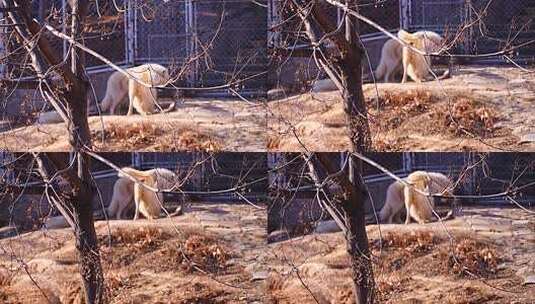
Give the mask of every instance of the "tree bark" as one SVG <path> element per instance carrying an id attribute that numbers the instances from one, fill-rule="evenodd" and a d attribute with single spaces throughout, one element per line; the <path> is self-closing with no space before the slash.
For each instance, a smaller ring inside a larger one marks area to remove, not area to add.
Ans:
<path id="1" fill-rule="evenodd" d="M 66 122 L 69 134 L 69 140 L 73 154 L 76 159 L 76 166 L 70 166 L 69 162 L 52 154 L 47 155 L 54 162 L 56 169 L 64 169 L 63 173 L 70 185 L 70 192 L 66 196 L 66 202 L 71 206 L 77 250 L 79 257 L 79 267 L 85 294 L 86 303 L 104 303 L 104 279 L 100 259 L 98 243 L 94 225 L 92 200 L 94 191 L 91 184 L 90 167 L 90 157 L 82 150 L 91 148 L 91 142 L 90 131 L 87 119 L 87 96 L 89 84 L 84 72 L 84 55 L 75 47 L 71 47 L 71 65 L 70 70 L 52 50 L 48 41 L 41 34 L 43 28 L 31 17 L 31 2 L 22 0 L 1 0 L 5 7 L 17 7 L 18 10 L 7 14 L 12 24 L 18 24 L 15 28 L 19 36 L 23 39 L 26 50 L 30 56 L 34 70 L 44 84 L 44 95 Z M 69 1 L 72 11 L 71 18 L 71 36 L 75 39 L 80 39 L 82 35 L 83 24 L 88 6 L 88 0 L 74 0 Z M 44 72 L 48 70 L 48 64 L 63 77 L 64 86 L 57 86 L 47 79 Z M 36 41 L 33 37 L 39 37 Z"/>
<path id="2" fill-rule="evenodd" d="M 90 131 L 87 118 L 87 99 L 89 83 L 83 69 L 85 56 L 76 46 L 71 46 L 71 71 L 77 80 L 68 93 L 69 106 L 68 113 L 71 118 L 68 124 L 69 138 L 70 143 L 75 153 L 77 164 L 77 175 L 79 183 L 73 190 L 73 199 L 74 219 L 78 224 L 75 230 L 76 245 L 79 255 L 79 266 L 85 291 L 86 303 L 104 303 L 104 281 L 99 252 L 98 242 L 94 225 L 92 198 L 94 193 L 91 185 L 90 166 L 90 157 L 82 150 L 91 147 Z M 88 0 L 71 0 L 70 3 L 72 12 L 71 17 L 71 37 L 76 40 L 82 38 L 82 26 L 87 12 Z"/>
<path id="3" fill-rule="evenodd" d="M 341 174 L 334 176 L 338 183 L 342 188 L 342 194 L 338 200 L 342 217 L 342 221 L 345 225 L 345 236 L 348 254 L 350 257 L 352 269 L 353 288 L 355 299 L 355 304 L 374 303 L 375 288 L 375 284 L 366 228 L 364 204 L 368 195 L 367 189 L 362 178 L 362 162 L 354 157 L 350 155 L 349 166 Z M 332 175 L 339 171 L 339 165 L 327 154 L 319 152 L 316 156 L 320 163 L 314 167 L 324 169 L 328 175 Z"/>
<path id="4" fill-rule="evenodd" d="M 362 85 L 362 61 L 364 50 L 359 35 L 358 21 L 346 13 L 344 33 L 340 32 L 337 26 L 326 16 L 325 11 L 318 5 L 323 1 L 313 0 L 310 12 L 305 9 L 310 2 L 293 0 L 294 7 L 298 9 L 301 17 L 305 23 L 311 24 L 315 23 L 325 35 L 329 36 L 340 52 L 328 61 L 319 57 L 321 66 L 333 81 L 341 89 L 349 134 L 352 144 L 352 151 L 360 153 L 371 151 L 371 137 Z M 348 253 L 351 259 L 354 295 L 356 304 L 373 303 L 375 286 L 373 274 L 373 269 L 365 225 L 365 213 L 364 206 L 367 196 L 367 190 L 362 178 L 362 162 L 354 156 L 350 156 L 349 167 L 344 174 L 338 175 L 336 178 L 343 190 L 343 195 L 339 201 L 346 229 L 345 235 Z M 326 154 L 316 154 L 317 158 L 328 174 L 334 174 L 338 167 Z M 306 26 L 306 33 L 313 44 L 317 44 L 316 34 L 311 26 Z M 346 3 L 356 9 L 356 0 L 347 0 Z"/>

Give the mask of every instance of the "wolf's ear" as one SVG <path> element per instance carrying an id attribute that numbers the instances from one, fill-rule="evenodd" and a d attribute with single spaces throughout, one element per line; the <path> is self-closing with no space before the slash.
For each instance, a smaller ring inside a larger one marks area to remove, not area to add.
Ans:
<path id="1" fill-rule="evenodd" d="M 406 42 L 410 42 L 418 39 L 412 34 L 402 29 L 400 30 L 399 30 L 397 35 L 399 39 L 400 39 Z"/>

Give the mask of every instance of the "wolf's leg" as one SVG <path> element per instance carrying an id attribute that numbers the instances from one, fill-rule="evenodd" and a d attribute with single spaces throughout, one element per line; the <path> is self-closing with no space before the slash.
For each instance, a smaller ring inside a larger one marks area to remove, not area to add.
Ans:
<path id="1" fill-rule="evenodd" d="M 384 81 L 385 83 L 389 83 L 390 82 L 390 78 L 391 72 L 392 71 L 388 70 L 385 72 Z"/>
<path id="2" fill-rule="evenodd" d="M 139 211 L 141 196 L 141 192 L 142 190 L 140 186 L 136 183 L 134 186 L 134 193 L 135 211 L 134 220 L 137 220 L 139 215 L 140 209 Z"/>
<path id="3" fill-rule="evenodd" d="M 402 212 L 399 212 L 395 214 L 394 218 L 394 222 L 397 223 L 401 223 L 403 221 L 401 215 Z"/>
<path id="4" fill-rule="evenodd" d="M 129 116 L 133 114 L 133 105 L 136 92 L 135 87 L 135 81 L 130 79 L 128 82 L 128 89 L 129 105 L 128 109 L 127 116 Z"/>
<path id="5" fill-rule="evenodd" d="M 409 224 L 411 221 L 411 216 L 410 209 L 412 201 L 412 189 L 410 189 L 410 186 L 404 186 L 404 198 L 406 211 L 406 215 L 405 224 Z"/>
<path id="6" fill-rule="evenodd" d="M 122 217 L 123 212 L 126 206 L 126 204 L 122 203 L 123 204 L 119 204 L 116 216 L 117 221 L 118 219 L 119 221 Z"/>
<path id="7" fill-rule="evenodd" d="M 408 49 L 404 47 L 403 49 L 402 56 L 403 73 L 402 82 L 400 83 L 406 83 L 407 81 L 408 74 L 409 60 L 409 51 Z"/>

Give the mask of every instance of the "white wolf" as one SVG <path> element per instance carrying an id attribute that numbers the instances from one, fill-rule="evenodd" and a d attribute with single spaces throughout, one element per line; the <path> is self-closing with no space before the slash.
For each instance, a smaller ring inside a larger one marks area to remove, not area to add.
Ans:
<path id="1" fill-rule="evenodd" d="M 385 83 L 391 81 L 392 77 L 403 71 L 405 79 L 407 75 L 416 81 L 420 81 L 426 77 L 429 71 L 429 58 L 403 47 L 403 45 L 394 39 L 388 39 L 382 48 L 380 62 L 375 71 L 375 76 L 376 80 L 380 80 L 384 79 Z M 414 47 L 427 53 L 436 52 L 442 46 L 444 39 L 437 33 L 430 31 L 419 31 L 411 34 L 401 29 L 398 33 L 398 38 Z"/>
<path id="2" fill-rule="evenodd" d="M 419 223 L 425 223 L 431 221 L 434 217 L 433 213 L 434 203 L 433 198 L 425 196 L 415 191 L 414 188 L 433 194 L 440 194 L 448 196 L 452 196 L 452 192 L 449 188 L 453 182 L 444 174 L 434 172 L 416 171 L 403 180 L 414 186 L 410 187 L 397 180 L 388 187 L 384 206 L 379 213 L 379 218 L 380 222 L 390 223 L 395 222 L 401 222 L 401 216 L 404 205 L 407 214 L 405 224 L 409 224 L 412 217 Z"/>
<path id="3" fill-rule="evenodd" d="M 113 188 L 113 192 L 111 201 L 107 209 L 107 213 L 108 217 L 115 216 L 117 220 L 121 219 L 123 212 L 130 206 L 134 196 L 134 182 L 127 178 L 119 178 L 115 183 Z"/>
<path id="4" fill-rule="evenodd" d="M 101 103 L 101 107 L 103 111 L 109 110 L 109 114 L 114 114 L 117 107 L 128 95 L 129 103 L 129 107 L 127 115 L 133 114 L 134 107 L 141 115 L 146 115 L 154 113 L 155 109 L 157 93 L 155 88 L 150 88 L 145 86 L 134 79 L 132 79 L 120 72 L 116 71 L 109 78 L 107 82 L 107 87 L 105 96 Z M 170 77 L 168 69 L 158 64 L 152 63 L 142 65 L 126 69 L 128 73 L 140 81 L 153 86 L 163 85 L 169 81 Z"/>
<path id="5" fill-rule="evenodd" d="M 148 189 L 137 183 L 135 183 L 133 187 L 135 207 L 134 221 L 138 218 L 140 212 L 145 217 L 148 219 L 158 218 L 163 204 L 163 196 L 162 192 L 155 192 Z M 133 177 L 140 182 L 146 185 L 162 190 L 171 188 L 176 185 L 177 179 L 177 175 L 173 172 L 167 169 L 161 168 L 157 168 L 145 171 L 142 171 L 126 167 L 121 170 Z M 126 176 L 123 172 L 119 172 L 119 177 L 126 178 Z"/>

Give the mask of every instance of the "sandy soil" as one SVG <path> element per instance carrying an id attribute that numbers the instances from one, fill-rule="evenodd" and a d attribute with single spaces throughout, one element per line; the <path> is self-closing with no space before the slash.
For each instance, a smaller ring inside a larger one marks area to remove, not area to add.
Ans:
<path id="1" fill-rule="evenodd" d="M 400 84 L 396 83 L 365 84 L 364 89 L 368 104 L 369 116 L 375 150 L 380 151 L 462 151 L 466 150 L 481 151 L 510 150 L 535 151 L 535 143 L 525 143 L 529 136 L 535 136 L 535 74 L 529 74 L 513 68 L 498 68 L 464 67 L 451 78 L 438 82 Z M 268 112 L 268 123 L 269 129 L 268 145 L 271 151 L 292 151 L 308 149 L 316 151 L 337 151 L 350 149 L 341 100 L 337 92 L 321 92 L 323 93 L 304 94 L 270 102 Z M 468 103 L 466 109 L 461 103 Z"/>
<path id="2" fill-rule="evenodd" d="M 177 105 L 176 111 L 144 117 L 137 114 L 129 117 L 122 115 L 89 117 L 89 122 L 96 151 L 177 151 L 181 150 L 238 151 L 265 151 L 266 141 L 266 130 L 265 106 L 261 104 L 253 104 L 240 101 L 196 99 Z M 27 126 L 0 133 L 1 143 L 0 149 L 16 151 L 65 151 L 69 149 L 66 128 L 63 123 Z"/>
<path id="3" fill-rule="evenodd" d="M 105 222 L 98 222 L 96 226 L 101 245 L 101 254 L 111 303 L 264 303 L 265 278 L 262 274 L 262 266 L 255 261 L 265 247 L 266 212 L 246 205 L 210 204 L 196 204 L 182 216 L 169 219 L 128 221 L 124 220 Z M 43 293 L 54 303 L 78 303 L 80 285 L 72 233 L 67 228 L 49 231 L 36 231 L 0 241 L 0 303 L 46 303 Z M 197 265 L 198 269 L 182 258 L 182 252 Z M 41 291 L 30 280 L 35 280 L 40 287 Z M 27 265 L 26 270 L 20 265 Z M 200 269 L 208 274 L 203 274 Z"/>
<path id="4" fill-rule="evenodd" d="M 378 225 L 367 226 L 374 259 L 374 270 L 378 288 L 377 295 L 378 303 L 535 303 L 535 285 L 522 285 L 527 274 L 535 275 L 535 262 L 533 258 L 535 241 L 535 217 L 514 209 L 465 209 L 462 217 L 445 222 L 445 226 L 454 239 L 453 248 L 449 241 L 449 237 L 441 223 L 400 225 L 394 224 L 380 226 L 383 241 L 381 246 Z M 269 255 L 266 262 L 271 268 L 268 284 L 268 292 L 272 303 L 317 303 L 339 303 L 352 303 L 349 262 L 346 254 L 342 232 L 317 235 L 310 235 L 269 245 Z M 473 277 L 462 271 L 461 264 L 477 276 Z M 451 254 L 452 249 L 460 263 L 455 264 Z"/>

